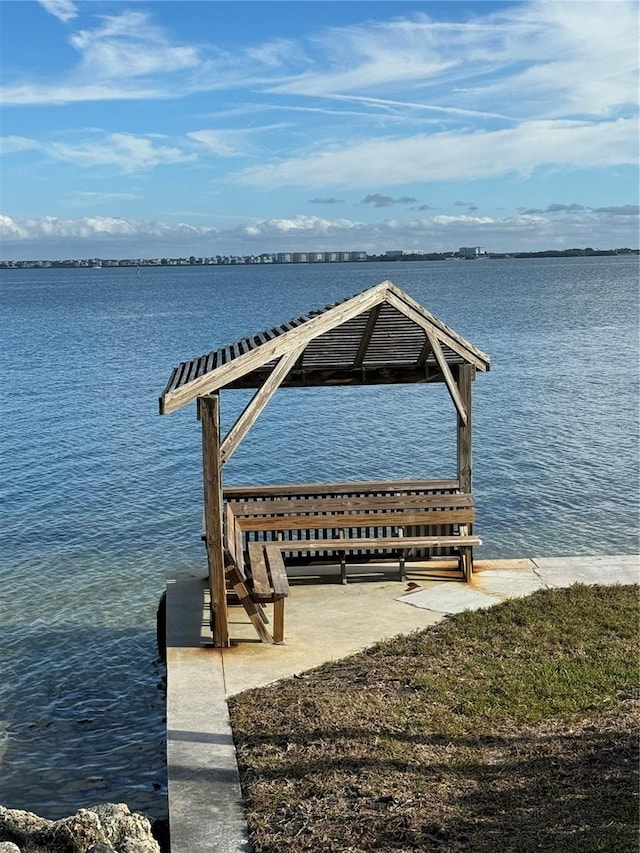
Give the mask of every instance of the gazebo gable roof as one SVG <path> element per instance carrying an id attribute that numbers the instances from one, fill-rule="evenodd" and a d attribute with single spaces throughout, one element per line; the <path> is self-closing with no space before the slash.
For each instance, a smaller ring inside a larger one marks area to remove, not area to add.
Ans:
<path id="1" fill-rule="evenodd" d="M 159 401 L 161 414 L 176 410 L 200 396 L 228 387 L 260 387 L 277 365 L 281 372 L 280 383 L 292 385 L 322 385 L 364 383 L 425 381 L 430 369 L 440 371 L 451 390 L 450 365 L 467 363 L 482 371 L 490 369 L 490 358 L 451 329 L 389 280 L 340 302 L 306 314 L 282 324 L 180 364 L 174 368 Z"/>

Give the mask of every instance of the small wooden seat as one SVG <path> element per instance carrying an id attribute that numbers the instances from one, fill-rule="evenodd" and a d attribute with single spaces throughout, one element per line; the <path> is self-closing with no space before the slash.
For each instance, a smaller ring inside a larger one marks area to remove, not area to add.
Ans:
<path id="1" fill-rule="evenodd" d="M 245 568 L 241 534 L 233 514 L 228 505 L 225 511 L 225 545 L 226 561 L 225 578 L 233 589 L 263 642 L 280 644 L 284 639 L 284 602 L 289 593 L 289 585 L 281 553 L 267 543 L 250 543 L 248 573 Z M 272 636 L 267 627 L 268 619 L 262 607 L 263 603 L 274 603 L 274 623 Z"/>
<path id="2" fill-rule="evenodd" d="M 363 550 L 382 550 L 399 552 L 413 548 L 438 547 L 451 546 L 459 550 L 461 567 L 465 580 L 470 581 L 472 574 L 472 548 L 483 543 L 479 537 L 466 535 L 398 537 L 381 538 L 377 537 L 365 538 L 351 538 L 344 536 L 321 541 L 316 539 L 282 541 L 270 543 L 281 551 L 292 551 L 299 552 L 322 551 L 354 552 Z M 403 562 L 399 570 L 401 580 L 407 579 Z M 346 583 L 345 571 L 341 563 L 342 573 L 342 582 Z"/>
<path id="3" fill-rule="evenodd" d="M 274 603 L 274 617 L 273 642 L 280 643 L 284 641 L 284 608 L 285 600 L 289 593 L 289 585 L 286 571 L 281 552 L 275 543 L 250 542 L 248 546 L 249 566 L 252 582 L 254 601 L 261 603 Z"/>

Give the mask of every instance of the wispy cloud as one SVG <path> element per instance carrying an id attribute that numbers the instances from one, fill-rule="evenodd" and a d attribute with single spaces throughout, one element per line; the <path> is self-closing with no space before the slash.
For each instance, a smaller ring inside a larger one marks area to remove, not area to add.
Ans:
<path id="1" fill-rule="evenodd" d="M 38 140 L 26 137 L 11 136 L 0 138 L 0 151 L 4 155 L 23 151 L 36 150 L 44 156 L 76 165 L 81 168 L 96 167 L 108 167 L 112 170 L 128 174 L 138 172 L 161 165 L 192 162 L 196 160 L 197 155 L 176 144 L 171 145 L 163 143 L 164 137 L 158 134 L 149 134 L 141 136 L 125 133 L 109 133 L 97 130 L 81 132 L 83 139 L 77 142 L 79 133 L 70 134 L 71 141 L 60 141 Z M 92 193 L 85 193 L 85 197 L 90 197 Z M 97 192 L 96 197 L 103 195 Z"/>
<path id="2" fill-rule="evenodd" d="M 609 216 L 621 216 L 634 217 L 640 215 L 640 205 L 630 204 L 618 206 L 594 207 L 589 207 L 583 204 L 575 203 L 552 203 L 543 208 L 536 208 L 520 209 L 520 213 L 524 215 L 563 214 L 582 214 L 585 212 L 600 214 L 605 214 Z"/>
<path id="3" fill-rule="evenodd" d="M 80 29 L 70 35 L 69 42 L 79 55 L 79 63 L 58 79 L 6 84 L 2 90 L 2 100 L 5 105 L 27 105 L 75 103 L 84 101 L 148 99 L 185 95 L 190 91 L 186 76 L 180 81 L 178 76 L 197 71 L 203 61 L 196 47 L 174 43 L 164 29 L 156 24 L 148 12 L 125 10 L 119 14 L 99 16 L 100 24 L 92 29 Z M 61 3 L 64 8 L 74 4 Z"/>
<path id="4" fill-rule="evenodd" d="M 76 4 L 70 0 L 38 0 L 41 6 L 48 12 L 63 22 L 66 23 L 76 18 L 78 14 Z"/>
<path id="5" fill-rule="evenodd" d="M 0 153 L 5 155 L 17 152 L 37 149 L 39 147 L 39 143 L 35 140 L 31 138 L 19 136 L 6 136 L 0 138 Z"/>
<path id="6" fill-rule="evenodd" d="M 241 156 L 247 152 L 246 134 L 237 131 L 221 130 L 201 130 L 187 133 L 188 138 L 200 144 L 216 155 L 223 157 L 232 157 Z"/>
<path id="7" fill-rule="evenodd" d="M 334 28 L 315 39 L 327 62 L 280 82 L 271 90 L 302 95 L 357 97 L 362 103 L 368 95 L 373 103 L 394 105 L 390 95 L 398 93 L 406 106 L 496 117 L 495 103 L 511 103 L 513 116 L 535 118 L 566 115 L 607 114 L 617 106 L 637 102 L 637 4 L 623 0 L 614 4 L 603 2 L 535 2 L 505 5 L 501 9 L 454 22 L 436 21 L 423 14 L 356 27 Z"/>
<path id="8" fill-rule="evenodd" d="M 533 2 L 509 8 L 495 17 L 504 34 L 504 48 L 496 58 L 498 62 L 507 59 L 512 65 L 512 72 L 485 82 L 479 80 L 469 90 L 469 95 L 481 103 L 485 101 L 495 102 L 518 92 L 520 109 L 530 115 L 559 116 L 607 116 L 638 102 L 637 72 L 638 68 L 638 6 L 632 2 L 568 2 Z"/>
<path id="9" fill-rule="evenodd" d="M 125 173 L 132 173 L 160 165 L 183 163 L 195 160 L 195 155 L 174 146 L 158 144 L 151 138 L 122 133 L 111 133 L 96 139 L 88 139 L 79 143 L 71 143 L 53 142 L 47 148 L 47 153 L 56 159 L 71 163 L 83 168 L 101 166 L 111 167 Z"/>
<path id="10" fill-rule="evenodd" d="M 222 157 L 230 157 L 241 156 L 259 152 L 259 147 L 255 140 L 262 135 L 284 129 L 287 125 L 281 123 L 269 125 L 253 125 L 247 128 L 234 129 L 230 128 L 205 129 L 187 132 L 186 137 L 204 147 L 210 152 Z"/>
<path id="11" fill-rule="evenodd" d="M 69 204 L 76 207 L 94 207 L 98 205 L 109 204 L 113 202 L 128 201 L 134 200 L 140 198 L 139 193 L 131 192 L 84 191 L 78 191 L 73 194 L 70 199 Z"/>
<path id="12" fill-rule="evenodd" d="M 545 212 L 556 213 L 564 212 L 562 213 L 570 212 L 570 213 L 587 209 L 585 206 L 577 203 L 566 204 L 556 203 L 552 203 L 545 208 Z"/>
<path id="13" fill-rule="evenodd" d="M 619 119 L 611 122 L 551 121 L 524 122 L 514 128 L 495 131 L 476 131 L 470 133 L 447 131 L 430 135 L 420 134 L 402 139 L 384 138 L 345 146 L 342 150 L 325 150 L 276 164 L 253 166 L 238 174 L 237 179 L 249 185 L 264 187 L 288 185 L 308 186 L 367 186 L 378 183 L 387 186 L 424 182 L 486 178 L 510 173 L 525 176 L 540 168 L 581 168 L 637 163 L 637 125 L 634 119 Z"/>
<path id="14" fill-rule="evenodd" d="M 80 54 L 83 59 L 78 74 L 89 74 L 100 80 L 109 80 L 145 77 L 152 75 L 163 75 L 196 67 L 201 61 L 197 50 L 194 46 L 173 44 L 163 29 L 153 23 L 149 13 L 127 10 L 118 15 L 102 17 L 102 25 L 94 29 L 80 30 L 71 36 L 70 43 Z"/>
<path id="15" fill-rule="evenodd" d="M 4 104 L 40 103 L 119 98 L 180 98 L 192 93 L 250 86 L 252 90 L 283 96 L 301 96 L 319 101 L 352 101 L 389 117 L 427 111 L 460 120 L 504 120 L 606 115 L 637 102 L 637 5 L 631 0 L 562 3 L 531 0 L 452 22 L 436 20 L 421 12 L 391 20 L 328 28 L 304 38 L 265 40 L 228 53 L 215 46 L 215 33 L 209 43 L 180 43 L 156 23 L 150 12 L 133 9 L 98 17 L 98 25 L 77 30 L 70 35 L 70 43 L 79 54 L 79 64 L 57 80 L 6 85 Z M 76 5 L 66 0 L 43 0 L 43 7 L 67 22 L 76 18 Z M 329 103 L 288 104 L 288 109 L 329 109 Z M 495 104 L 510 104 L 508 115 Z M 273 106 L 284 107 L 283 98 Z"/>
<path id="16" fill-rule="evenodd" d="M 428 103 L 395 99 L 349 95 L 338 95 L 334 93 L 327 93 L 326 97 L 333 101 L 342 102 L 355 102 L 375 108 L 387 118 L 394 115 L 401 116 L 406 120 L 409 113 L 431 113 L 458 119 L 500 119 L 508 122 L 515 121 L 514 117 L 493 111 L 467 109 L 451 106 L 445 106 Z"/>

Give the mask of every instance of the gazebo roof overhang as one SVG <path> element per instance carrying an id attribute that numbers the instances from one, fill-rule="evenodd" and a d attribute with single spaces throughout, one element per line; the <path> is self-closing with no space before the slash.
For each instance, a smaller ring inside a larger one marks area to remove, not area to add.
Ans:
<path id="1" fill-rule="evenodd" d="M 274 388 L 317 386 L 406 383 L 445 381 L 460 415 L 463 410 L 452 371 L 457 365 L 468 364 L 480 371 L 489 371 L 490 358 L 447 326 L 389 280 L 340 302 L 295 318 L 290 321 L 182 363 L 174 368 L 159 401 L 160 413 L 165 414 L 178 409 L 197 398 L 225 388 L 264 388 L 266 383 L 277 383 Z"/>

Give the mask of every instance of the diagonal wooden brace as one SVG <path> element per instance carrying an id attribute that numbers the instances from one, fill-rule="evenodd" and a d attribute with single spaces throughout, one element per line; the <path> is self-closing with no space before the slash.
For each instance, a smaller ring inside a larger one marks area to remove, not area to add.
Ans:
<path id="1" fill-rule="evenodd" d="M 236 566 L 233 564 L 227 567 L 225 574 L 226 578 L 232 586 L 256 630 L 261 641 L 265 643 L 274 643 L 273 637 L 266 627 L 264 614 L 259 606 L 252 599 L 248 589 L 244 580 L 240 574 Z"/>

